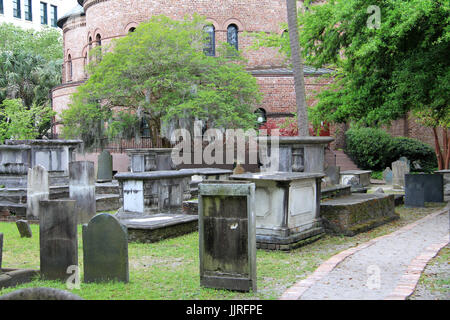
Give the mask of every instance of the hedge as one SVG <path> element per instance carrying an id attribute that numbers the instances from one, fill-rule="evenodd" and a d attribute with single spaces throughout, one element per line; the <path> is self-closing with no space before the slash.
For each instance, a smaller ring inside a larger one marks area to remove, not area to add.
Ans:
<path id="1" fill-rule="evenodd" d="M 392 137 L 383 130 L 374 128 L 352 128 L 346 132 L 346 147 L 345 152 L 355 163 L 359 168 L 378 171 L 391 166 L 391 163 L 403 156 L 410 160 L 412 171 L 422 171 L 429 172 L 433 170 L 437 167 L 437 162 L 435 153 L 432 147 L 418 140 L 404 137 Z"/>

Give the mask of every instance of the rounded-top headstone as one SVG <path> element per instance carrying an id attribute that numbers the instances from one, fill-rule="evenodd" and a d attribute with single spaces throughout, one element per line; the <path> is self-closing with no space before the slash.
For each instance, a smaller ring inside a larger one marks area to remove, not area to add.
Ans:
<path id="1" fill-rule="evenodd" d="M 2 296 L 0 296 L 0 300 L 82 300 L 82 298 L 67 291 L 50 288 L 28 288 L 24 289 L 21 289 L 7 294 Z"/>
<path id="2" fill-rule="evenodd" d="M 93 217 L 87 225 L 83 225 L 83 244 L 84 266 L 84 282 L 101 282 L 114 280 L 125 282 L 129 282 L 128 245 L 128 235 L 127 228 L 120 223 L 118 219 L 111 215 L 106 213 L 100 213 Z"/>

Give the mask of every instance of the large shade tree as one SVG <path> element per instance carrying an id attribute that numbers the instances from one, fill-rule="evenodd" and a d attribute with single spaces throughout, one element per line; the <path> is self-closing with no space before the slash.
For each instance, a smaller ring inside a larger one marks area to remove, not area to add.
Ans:
<path id="1" fill-rule="evenodd" d="M 440 168 L 448 168 L 450 163 L 450 141 L 449 137 L 450 119 L 449 97 L 450 91 L 450 59 L 448 59 L 450 31 L 450 2 L 445 0 L 384 0 L 380 1 L 360 0 L 334 0 L 326 3 L 310 6 L 309 10 L 299 13 L 300 43 L 306 64 L 318 67 L 330 66 L 335 69 L 333 85 L 319 93 L 317 105 L 309 110 L 309 119 L 315 126 L 323 121 L 339 123 L 350 122 L 355 125 L 375 127 L 389 124 L 394 120 L 412 113 L 420 123 L 432 128 L 435 136 L 435 149 Z M 276 35 L 267 35 L 259 38 L 259 45 L 278 47 L 284 52 L 289 52 L 289 43 L 283 38 Z"/>
<path id="2" fill-rule="evenodd" d="M 110 47 L 101 49 L 102 55 L 101 59 L 95 59 L 89 67 L 89 79 L 73 94 L 71 106 L 62 113 L 63 133 L 66 137 L 80 137 L 85 141 L 86 147 L 103 146 L 109 138 L 122 137 L 126 138 L 139 137 L 141 124 L 144 120 L 150 126 L 152 141 L 156 144 L 165 137 L 169 137 L 171 128 L 187 127 L 196 119 L 204 120 L 216 128 L 245 128 L 254 127 L 256 123 L 256 115 L 252 112 L 261 99 L 256 79 L 244 70 L 239 53 L 226 44 L 216 57 L 208 56 L 203 52 L 209 37 L 203 30 L 207 22 L 202 18 L 197 16 L 178 21 L 172 20 L 164 16 L 154 16 L 149 21 L 138 26 L 134 32 L 113 42 Z M 99 52 L 92 52 L 93 56 L 98 56 Z"/>

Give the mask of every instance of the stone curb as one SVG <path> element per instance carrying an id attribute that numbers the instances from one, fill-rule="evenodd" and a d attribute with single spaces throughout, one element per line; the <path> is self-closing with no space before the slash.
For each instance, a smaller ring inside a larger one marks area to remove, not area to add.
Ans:
<path id="1" fill-rule="evenodd" d="M 400 279 L 396 288 L 383 300 L 405 300 L 414 293 L 416 287 L 422 273 L 429 262 L 433 258 L 438 254 L 440 250 L 450 243 L 449 235 L 446 235 L 441 242 L 432 244 L 428 247 L 418 256 L 412 261 L 405 272 Z"/>
<path id="2" fill-rule="evenodd" d="M 450 203 L 448 203 L 444 209 L 434 213 L 430 214 L 425 217 L 403 227 L 392 233 L 378 237 L 354 247 L 350 248 L 335 255 L 323 263 L 308 277 L 296 283 L 282 294 L 279 300 L 297 300 L 311 287 L 317 282 L 327 275 L 348 257 L 361 250 L 372 246 L 380 240 L 398 235 L 412 229 L 418 225 L 435 217 L 449 211 Z M 392 300 L 397 299 L 404 299 L 413 293 L 408 291 L 409 294 L 403 298 L 407 291 L 400 296 L 400 288 L 398 292 L 394 290 L 396 293 L 389 296 Z M 425 252 L 431 252 L 430 248 L 442 245 L 443 242 L 438 244 L 434 244 L 425 250 Z M 433 258 L 438 253 L 440 249 L 434 252 Z M 420 271 L 419 278 L 421 273 L 426 265 L 426 262 L 425 265 Z M 413 292 L 417 283 L 418 278 L 414 285 Z M 418 266 L 410 266 L 412 269 Z M 410 285 L 408 282 L 408 287 L 410 291 Z M 428 262 L 432 257 L 425 261 Z M 440 248 L 448 244 L 448 238 L 447 243 Z M 401 287 L 403 291 L 404 287 Z"/>

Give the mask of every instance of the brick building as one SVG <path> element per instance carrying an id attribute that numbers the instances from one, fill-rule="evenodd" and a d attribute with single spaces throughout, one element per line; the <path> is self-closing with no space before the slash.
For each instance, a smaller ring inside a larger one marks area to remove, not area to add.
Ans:
<path id="1" fill-rule="evenodd" d="M 264 100 L 258 108 L 264 113 L 268 122 L 279 122 L 292 115 L 296 108 L 292 71 L 288 69 L 286 60 L 276 49 L 266 48 L 250 50 L 252 32 L 283 33 L 282 24 L 287 22 L 285 0 L 223 0 L 219 1 L 205 0 L 78 0 L 79 5 L 58 20 L 57 24 L 63 31 L 64 52 L 63 83 L 52 90 L 52 99 L 53 109 L 58 112 L 68 107 L 71 95 L 86 79 L 85 68 L 89 61 L 89 50 L 96 45 L 106 45 L 113 39 L 125 36 L 142 22 L 148 20 L 151 16 L 162 14 L 174 19 L 180 19 L 187 15 L 197 13 L 205 17 L 213 26 L 210 30 L 212 40 L 210 54 L 215 55 L 214 48 L 218 43 L 227 41 L 234 44 L 248 61 L 247 68 L 256 78 L 264 95 Z M 304 70 L 307 99 L 309 105 L 314 105 L 314 92 L 327 84 L 329 80 L 320 77 L 325 73 L 331 73 L 328 69 L 315 69 L 305 66 Z M 128 167 L 128 159 L 121 149 L 114 150 L 114 170 L 126 171 Z M 390 130 L 392 134 L 411 136 L 408 130 L 414 127 L 408 120 L 399 120 Z M 331 133 L 343 136 L 343 132 L 332 128 Z M 88 160 L 96 161 L 96 155 L 87 155 Z M 421 133 L 420 138 L 427 142 L 432 142 Z M 337 137 L 338 146 L 341 139 Z"/>

